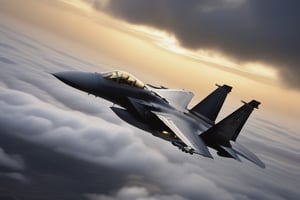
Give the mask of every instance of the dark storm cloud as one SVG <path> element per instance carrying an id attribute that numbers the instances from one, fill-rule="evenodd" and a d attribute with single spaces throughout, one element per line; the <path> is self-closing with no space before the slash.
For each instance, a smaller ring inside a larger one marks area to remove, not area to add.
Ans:
<path id="1" fill-rule="evenodd" d="M 244 130 L 240 141 L 248 147 L 256 152 L 266 164 L 267 168 L 263 170 L 246 161 L 242 163 L 229 159 L 217 158 L 211 159 L 183 154 L 170 144 L 141 131 L 131 128 L 114 116 L 109 108 L 112 104 L 98 98 L 94 98 L 65 85 L 47 73 L 68 70 L 95 71 L 101 70 L 78 56 L 69 55 L 67 49 L 63 54 L 59 47 L 53 47 L 49 41 L 44 41 L 22 34 L 10 27 L 0 25 L 0 38 L 1 42 L 0 51 L 2 57 L 13 62 L 4 62 L 0 64 L 0 130 L 0 166 L 6 165 L 5 169 L 0 167 L 0 173 L 6 174 L 0 177 L 0 199 L 4 194 L 15 199 L 80 199 L 84 198 L 92 200 L 99 199 L 175 199 L 179 200 L 194 199 L 292 199 L 300 195 L 297 187 L 299 180 L 299 146 L 296 140 L 290 134 L 285 132 L 286 128 L 277 126 L 267 121 L 251 118 L 250 126 Z"/>
<path id="2" fill-rule="evenodd" d="M 25 165 L 24 160 L 20 155 L 16 154 L 9 154 L 4 151 L 0 144 L 0 179 L 4 177 L 10 178 L 27 184 L 28 180 L 22 173 L 24 169 L 25 171 Z M 1 136 L 1 141 L 3 141 L 3 139 Z M 0 199 L 1 197 L 1 191 L 0 193 Z"/>
<path id="3" fill-rule="evenodd" d="M 125 0 L 121 1 L 115 0 L 110 0 L 105 4 L 100 0 L 95 0 L 94 5 L 97 9 L 106 11 L 112 15 L 120 18 L 132 23 L 146 25 L 165 30 L 175 35 L 181 44 L 185 47 L 193 49 L 209 49 L 219 51 L 230 57 L 235 59 L 239 62 L 261 62 L 270 64 L 278 69 L 280 77 L 290 86 L 300 89 L 300 67 L 299 69 L 300 59 L 298 53 L 300 50 L 300 43 L 299 39 L 300 31 L 300 27 L 298 24 L 300 2 L 296 0 L 280 1 L 264 0 L 191 0 L 187 1 L 175 0 Z"/>
<path id="4" fill-rule="evenodd" d="M 7 173 L 7 177 L 0 177 L 0 200 L 3 194 L 19 197 L 17 199 L 24 199 L 28 200 L 37 199 L 84 199 L 82 194 L 99 192 L 106 193 L 107 190 L 122 187 L 125 175 L 116 170 L 84 161 L 56 152 L 50 148 L 28 141 L 12 135 L 8 130 L 2 130 L 1 135 L 0 146 L 11 152 L 18 152 L 19 155 L 28 162 L 29 166 L 25 169 L 22 170 L 23 177 L 30 177 L 29 181 L 23 182 L 12 176 L 12 175 L 16 176 L 16 173 Z M 110 176 L 110 174 L 115 174 L 115 176 Z"/>
<path id="5" fill-rule="evenodd" d="M 17 170 L 21 170 L 25 168 L 24 162 L 20 156 L 18 155 L 11 155 L 7 154 L 0 146 L 0 166 L 2 166 Z"/>

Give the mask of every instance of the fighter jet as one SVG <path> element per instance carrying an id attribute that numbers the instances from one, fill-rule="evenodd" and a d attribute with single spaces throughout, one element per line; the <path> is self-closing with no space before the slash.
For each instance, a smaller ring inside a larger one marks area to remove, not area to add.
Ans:
<path id="1" fill-rule="evenodd" d="M 231 92 L 232 87 L 227 85 L 220 86 L 200 102 L 190 109 L 187 107 L 194 95 L 192 92 L 180 89 L 171 89 L 161 86 L 159 87 L 144 83 L 136 78 L 132 75 L 126 72 L 116 70 L 115 71 L 100 73 L 75 72 L 71 71 L 54 73 L 53 76 L 68 85 L 77 89 L 107 100 L 113 103 L 112 110 L 118 117 L 137 128 L 141 129 L 170 142 L 184 152 L 191 154 L 198 154 L 206 157 L 213 158 L 208 147 L 216 150 L 218 156 L 226 157 L 241 161 L 240 157 L 247 159 L 262 168 L 265 168 L 265 164 L 254 154 L 236 142 L 238 136 L 241 130 L 254 108 L 258 108 L 260 102 L 253 100 L 243 105 L 224 119 L 217 123 L 215 121 L 218 115 L 228 93 Z"/>

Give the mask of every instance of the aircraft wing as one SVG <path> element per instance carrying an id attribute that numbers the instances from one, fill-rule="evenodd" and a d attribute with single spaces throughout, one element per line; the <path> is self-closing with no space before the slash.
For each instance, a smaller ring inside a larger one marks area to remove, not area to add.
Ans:
<path id="1" fill-rule="evenodd" d="M 193 152 L 203 156 L 213 158 L 208 149 L 208 148 L 200 137 L 196 134 L 194 129 L 185 121 L 175 116 L 164 113 L 152 111 L 152 113 L 156 115 L 160 120 L 174 132 L 178 138 L 188 146 L 192 148 L 195 152 Z"/>

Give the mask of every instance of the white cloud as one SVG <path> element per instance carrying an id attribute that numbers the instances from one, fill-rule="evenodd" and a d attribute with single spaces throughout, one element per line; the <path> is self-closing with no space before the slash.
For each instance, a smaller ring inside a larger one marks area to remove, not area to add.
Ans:
<path id="1" fill-rule="evenodd" d="M 132 186 L 130 187 L 124 187 L 122 188 L 113 195 L 112 196 L 108 195 L 100 194 L 86 194 L 85 197 L 86 197 L 90 200 L 184 200 L 186 199 L 178 195 L 166 195 L 154 194 L 150 194 L 148 190 L 146 188 L 140 187 Z"/>

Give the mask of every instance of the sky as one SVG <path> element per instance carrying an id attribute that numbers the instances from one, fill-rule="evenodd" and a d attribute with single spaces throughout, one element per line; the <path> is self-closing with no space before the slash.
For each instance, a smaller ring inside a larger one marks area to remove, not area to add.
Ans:
<path id="1" fill-rule="evenodd" d="M 0 135 L 0 197 L 4 199 L 137 199 L 224 199 L 295 199 L 300 195 L 297 186 L 299 182 L 299 131 L 300 103 L 298 57 L 296 53 L 299 47 L 296 5 L 296 1 L 277 2 L 236 0 L 194 1 L 136 1 L 132 0 L 78 1 L 47 1 L 29 0 L 25 2 L 14 0 L 1 0 L 0 5 L 0 122 L 2 129 Z M 238 141 L 257 154 L 266 164 L 266 169 L 261 169 L 246 160 L 240 163 L 233 160 L 215 157 L 215 160 L 183 154 L 170 144 L 132 127 L 118 119 L 109 109 L 110 103 L 102 99 L 91 97 L 62 84 L 51 76 L 49 72 L 73 70 L 82 71 L 108 71 L 115 69 L 126 70 L 147 83 L 191 90 L 195 95 L 192 106 L 216 88 L 214 84 L 230 84 L 233 88 L 217 121 L 241 106 L 240 100 L 256 99 L 262 102 L 259 110 L 255 110 L 245 127 Z"/>

